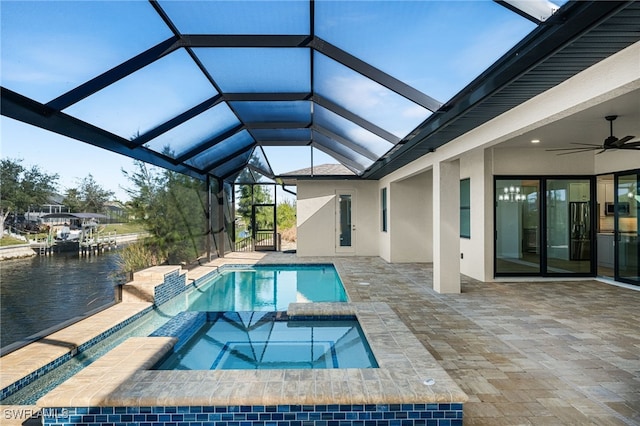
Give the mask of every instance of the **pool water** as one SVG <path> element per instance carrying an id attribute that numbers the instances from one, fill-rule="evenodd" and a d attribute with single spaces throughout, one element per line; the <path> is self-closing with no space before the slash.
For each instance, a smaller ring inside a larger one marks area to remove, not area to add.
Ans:
<path id="1" fill-rule="evenodd" d="M 191 312 L 178 315 L 153 335 L 174 335 L 180 340 L 172 352 L 153 369 L 162 370 L 274 369 L 376 368 L 377 364 L 356 319 L 352 316 L 327 319 L 290 318 L 282 312 L 202 312 L 195 315 Z"/>
<path id="2" fill-rule="evenodd" d="M 338 274 L 333 265 L 288 265 L 266 266 L 226 270 L 194 291 L 188 294 L 188 309 L 192 311 L 285 311 L 290 303 L 323 302 L 344 302 L 348 300 L 346 293 Z"/>
<path id="3" fill-rule="evenodd" d="M 0 401 L 3 404 L 32 405 L 42 396 L 128 338 L 134 336 L 147 336 L 177 315 L 186 311 L 234 311 L 238 310 L 265 311 L 286 310 L 290 302 L 348 301 L 347 297 L 338 275 L 333 265 L 288 265 L 276 266 L 234 267 L 177 296 L 118 331 L 107 337 L 102 341 L 21 389 L 12 395 Z"/>

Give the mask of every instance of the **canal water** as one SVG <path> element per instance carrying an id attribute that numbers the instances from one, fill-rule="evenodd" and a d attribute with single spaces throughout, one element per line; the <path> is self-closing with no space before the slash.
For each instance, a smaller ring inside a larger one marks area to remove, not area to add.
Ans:
<path id="1" fill-rule="evenodd" d="M 51 256 L 37 256 L 26 259 L 7 260 L 0 262 L 0 347 L 4 347 L 101 307 L 114 301 L 117 278 L 113 275 L 117 270 L 117 251 L 110 251 L 98 256 L 80 257 L 76 254 L 55 254 Z"/>

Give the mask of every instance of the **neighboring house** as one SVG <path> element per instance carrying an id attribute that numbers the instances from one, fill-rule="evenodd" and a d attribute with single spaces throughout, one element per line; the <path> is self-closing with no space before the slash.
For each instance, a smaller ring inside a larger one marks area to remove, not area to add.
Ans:
<path id="1" fill-rule="evenodd" d="M 79 213 L 77 212 L 70 212 L 69 208 L 63 204 L 64 196 L 56 194 L 49 198 L 47 203 L 37 206 L 31 207 L 30 211 L 26 212 L 24 216 L 24 220 L 30 222 L 38 222 L 42 216 L 51 214 L 68 213 Z M 101 220 L 108 222 L 120 222 L 127 219 L 124 205 L 118 201 L 110 201 L 105 204 L 105 210 L 100 213 L 104 216 Z"/>
<path id="2" fill-rule="evenodd" d="M 105 204 L 105 209 L 104 213 L 108 219 L 107 220 L 111 222 L 120 222 L 124 221 L 128 219 L 125 207 L 121 202 L 117 201 L 110 201 Z"/>
<path id="3" fill-rule="evenodd" d="M 28 212 L 25 212 L 24 217 L 25 221 L 30 222 L 38 222 L 41 217 L 46 214 L 62 213 L 69 212 L 69 208 L 63 204 L 64 196 L 59 194 L 55 194 L 50 196 L 47 203 L 37 206 L 32 206 Z"/>

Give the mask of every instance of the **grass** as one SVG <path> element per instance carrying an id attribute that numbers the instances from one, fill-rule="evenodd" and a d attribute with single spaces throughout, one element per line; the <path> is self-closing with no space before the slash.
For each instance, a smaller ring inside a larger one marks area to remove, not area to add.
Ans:
<path id="1" fill-rule="evenodd" d="M 4 237 L 0 239 L 0 247 L 10 246 L 15 245 L 26 244 L 26 242 L 22 240 L 7 236 L 2 236 Z"/>
<path id="2" fill-rule="evenodd" d="M 139 223 L 130 222 L 128 223 L 122 223 L 101 225 L 100 228 L 101 230 L 104 225 L 104 230 L 101 232 L 114 232 L 114 231 L 118 234 L 141 233 L 146 232 L 146 231 L 143 225 Z"/>

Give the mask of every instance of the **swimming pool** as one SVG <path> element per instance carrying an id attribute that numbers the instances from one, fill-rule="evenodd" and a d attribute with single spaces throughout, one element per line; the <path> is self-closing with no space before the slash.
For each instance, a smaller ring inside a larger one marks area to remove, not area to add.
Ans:
<path id="1" fill-rule="evenodd" d="M 224 269 L 216 276 L 187 295 L 188 310 L 195 311 L 285 311 L 290 303 L 325 302 L 346 302 L 348 298 L 335 267 L 328 264 L 315 265 L 258 265 L 251 267 L 236 267 Z"/>
<path id="2" fill-rule="evenodd" d="M 349 368 L 374 368 L 378 366 L 355 316 L 332 317 L 321 319 L 314 317 L 291 318 L 282 312 L 186 312 L 179 314 L 151 336 L 178 336 L 178 342 L 169 356 L 153 368 L 160 370 L 304 369 Z"/>
<path id="3" fill-rule="evenodd" d="M 228 265 L 217 272 L 196 280 L 190 286 L 180 285 L 184 290 L 125 327 L 99 341 L 94 346 L 79 352 L 69 360 L 36 379 L 27 381 L 15 392 L 1 400 L 2 404 L 33 404 L 38 399 L 124 341 L 131 336 L 147 336 L 182 311 L 223 311 L 248 310 L 265 311 L 286 310 L 290 302 L 314 302 L 333 301 L 346 302 L 348 298 L 334 266 L 330 264 L 316 264 L 312 265 L 258 265 L 254 266 Z M 257 292 L 245 295 L 244 291 Z"/>

